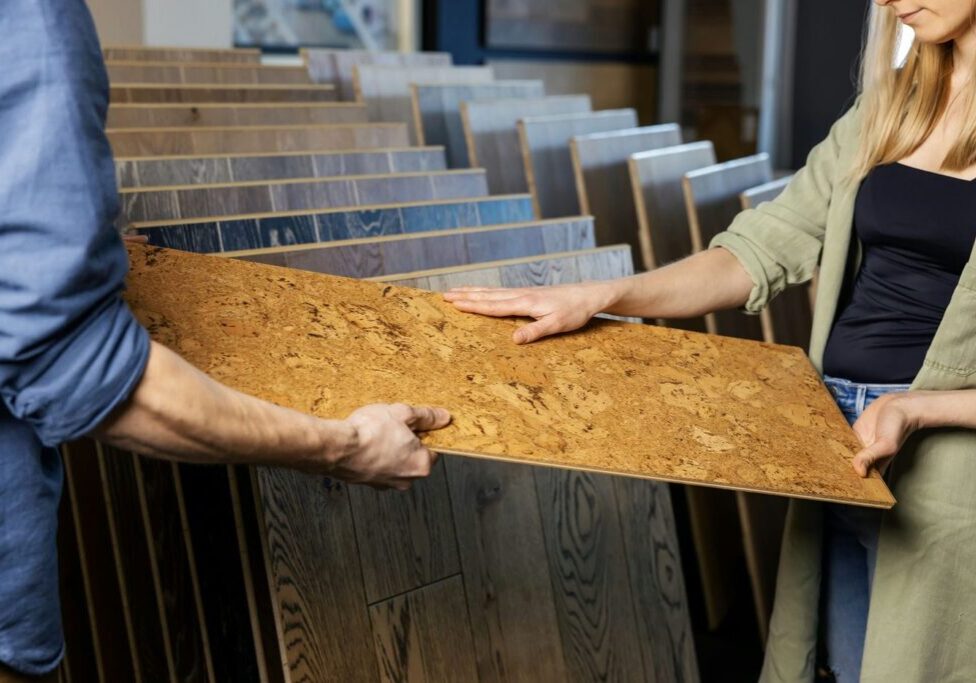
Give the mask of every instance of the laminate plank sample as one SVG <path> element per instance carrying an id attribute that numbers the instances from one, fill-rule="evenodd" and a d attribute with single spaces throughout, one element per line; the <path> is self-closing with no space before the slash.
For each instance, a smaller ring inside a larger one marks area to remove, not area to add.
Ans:
<path id="1" fill-rule="evenodd" d="M 127 223 L 173 220 L 282 211 L 335 208 L 414 201 L 427 201 L 484 197 L 488 195 L 484 171 L 477 169 L 428 173 L 390 174 L 378 176 L 342 176 L 314 179 L 309 178 L 275 181 L 247 181 L 238 183 L 129 188 L 120 190 L 121 211 L 120 218 Z"/>
<path id="2" fill-rule="evenodd" d="M 267 544 L 267 560 L 280 612 L 281 626 L 290 677 L 293 682 L 344 681 L 373 681 L 379 678 L 376 660 L 367 654 L 373 651 L 373 637 L 368 619 L 349 499 L 349 487 L 322 477 L 313 478 L 296 472 L 275 468 L 259 468 L 257 472 Z"/>
<path id="3" fill-rule="evenodd" d="M 324 49 L 313 48 L 301 50 L 314 82 L 336 85 L 340 100 L 356 100 L 354 81 L 354 68 L 359 65 L 411 66 L 416 67 L 447 67 L 453 64 L 451 53 L 441 52 L 419 52 L 405 53 L 393 51 L 377 52 L 366 50 Z"/>
<path id="4" fill-rule="evenodd" d="M 83 564 L 83 575 L 90 592 L 92 609 L 90 615 L 100 670 L 104 681 L 138 680 L 139 670 L 127 623 L 122 588 L 114 561 L 113 543 L 109 530 L 107 502 L 101 480 L 95 442 L 88 440 L 80 440 L 63 446 L 66 485 L 74 508 L 75 529 Z"/>
<path id="5" fill-rule="evenodd" d="M 506 258 L 514 258 L 560 251 L 594 248 L 593 223 L 589 216 L 576 219 L 547 221 L 478 228 L 452 229 L 448 235 L 435 232 L 341 241 L 319 244 L 223 253 L 226 256 L 271 265 L 351 277 L 378 276 L 385 272 L 404 272 L 434 268 L 443 268 Z"/>
<path id="6" fill-rule="evenodd" d="M 466 101 L 500 99 L 541 98 L 546 94 L 543 82 L 538 80 L 520 81 L 499 81 L 481 84 L 411 84 L 411 95 L 418 129 L 417 133 L 420 144 L 443 145 L 447 151 L 448 162 L 452 168 L 466 168 L 472 165 L 468 156 L 460 107 L 461 103 Z"/>
<path id="7" fill-rule="evenodd" d="M 239 49 L 168 48 L 139 46 L 105 46 L 102 51 L 105 60 L 151 61 L 194 62 L 217 62 L 235 64 L 261 64 L 261 50 L 253 48 Z"/>
<path id="8" fill-rule="evenodd" d="M 414 83 L 436 84 L 485 83 L 493 81 L 493 71 L 487 67 L 469 66 L 459 67 L 449 66 L 445 67 L 361 65 L 354 67 L 354 82 L 358 100 L 366 103 L 371 121 L 384 121 L 405 122 L 409 124 L 411 144 L 418 144 L 419 120 L 413 106 L 410 86 Z"/>
<path id="9" fill-rule="evenodd" d="M 143 510 L 135 471 L 136 465 L 135 456 L 100 445 L 98 463 L 109 516 L 109 526 L 120 583 L 128 613 L 141 676 L 144 681 L 169 680 L 173 675 L 173 657 L 166 628 L 166 618 L 154 578 L 159 570 L 153 564 L 149 549 L 148 530 L 144 523 Z"/>
<path id="10" fill-rule="evenodd" d="M 599 246 L 624 243 L 630 245 L 635 254 L 641 253 L 638 232 L 638 217 L 632 194 L 620 189 L 629 187 L 628 157 L 632 154 L 681 144 L 681 129 L 676 123 L 572 137 L 570 147 L 580 209 L 581 213 L 594 216 Z"/>
<path id="11" fill-rule="evenodd" d="M 313 178 L 349 175 L 367 175 L 446 170 L 446 161 L 443 147 L 425 147 L 366 150 L 358 151 L 271 153 L 252 155 L 186 156 L 140 158 L 116 158 L 116 175 L 120 188 L 163 186 L 235 182 L 297 178 Z"/>
<path id="12" fill-rule="evenodd" d="M 579 200 L 574 189 L 574 178 L 569 143 L 572 136 L 633 128 L 637 126 L 637 115 L 634 109 L 623 109 L 588 113 L 527 117 L 518 122 L 520 143 L 530 189 L 535 199 L 539 217 L 550 218 L 580 214 Z"/>
<path id="13" fill-rule="evenodd" d="M 131 268 L 125 298 L 157 340 L 175 349 L 207 373 L 237 389 L 320 416 L 340 416 L 367 402 L 395 400 L 454 407 L 456 420 L 449 428 L 430 434 L 425 443 L 442 452 L 785 495 L 889 508 L 894 500 L 879 476 L 862 479 L 851 470 L 850 458 L 861 446 L 801 349 L 643 325 L 600 320 L 576 334 L 521 347 L 511 345 L 511 335 L 520 322 L 460 314 L 437 295 L 378 284 L 131 244 Z M 549 256 L 569 268 L 589 251 Z M 340 395 L 323 389 L 324 366 L 330 365 L 328 385 L 350 387 Z M 526 267 L 538 257 L 504 263 Z M 355 335 L 358 344 L 341 344 L 346 335 Z M 601 250 L 629 254 L 626 246 Z M 391 370 L 399 377 L 394 387 L 387 379 Z M 607 439 L 614 439 L 614 453 L 606 453 Z M 314 300 L 316 313 L 304 305 Z"/>
<path id="14" fill-rule="evenodd" d="M 383 680 L 396 681 L 423 681 L 438 682 L 479 680 L 464 595 L 463 579 L 459 576 L 455 576 L 404 595 L 370 606 L 370 614 L 376 646 L 376 656 Z"/>
<path id="15" fill-rule="evenodd" d="M 110 60 L 105 63 L 110 82 L 135 83 L 232 85 L 241 84 L 255 85 L 264 84 L 286 84 L 305 85 L 313 83 L 304 67 L 209 63 L 203 62 L 150 62 L 138 60 L 130 61 Z"/>
<path id="16" fill-rule="evenodd" d="M 742 209 L 740 194 L 752 187 L 772 180 L 772 168 L 768 154 L 759 154 L 693 170 L 685 174 L 682 182 L 694 252 L 703 251 L 716 235 L 726 230 Z M 749 339 L 760 340 L 764 338 L 761 322 L 758 316 L 750 316 L 738 311 L 724 311 L 706 315 L 706 325 L 710 333 Z"/>
<path id="17" fill-rule="evenodd" d="M 699 142 L 631 155 L 628 162 L 633 195 L 638 214 L 641 254 L 644 267 L 648 270 L 690 256 L 693 250 L 687 213 L 684 202 L 682 180 L 685 173 L 715 163 L 714 149 L 710 142 Z M 683 329 L 702 332 L 706 330 L 704 318 L 669 321 L 669 325 Z"/>
<path id="18" fill-rule="evenodd" d="M 147 236 L 152 245 L 200 253 L 254 249 L 341 240 L 425 232 L 448 229 L 524 222 L 533 219 L 531 198 L 527 195 L 484 197 L 461 201 L 456 200 L 392 204 L 353 209 L 336 209 L 318 212 L 291 212 L 228 217 L 221 220 L 206 218 L 177 223 L 162 222 L 133 224 L 131 228 Z"/>
<path id="19" fill-rule="evenodd" d="M 123 129 L 106 131 L 115 155 L 122 157 L 138 157 L 172 155 L 196 155 L 215 154 L 369 149 L 405 147 L 408 143 L 405 123 L 375 123 L 371 124 L 339 124 L 316 126 L 243 126 L 219 128 L 206 128 L 202 127 Z"/>
<path id="20" fill-rule="evenodd" d="M 116 82 L 110 85 L 110 100 L 111 104 L 166 103 L 290 103 L 321 102 L 335 101 L 335 87 L 324 85 L 276 85 L 272 84 L 252 85 L 184 84 L 172 85 Z"/>
<path id="21" fill-rule="evenodd" d="M 160 105 L 132 104 L 112 104 L 108 110 L 106 127 L 110 129 L 131 128 L 200 126 L 207 127 L 257 125 L 261 126 L 280 125 L 318 125 L 367 122 L 365 105 L 350 103 L 294 103 L 284 106 L 277 104 L 197 104 Z"/>
<path id="22" fill-rule="evenodd" d="M 761 315 L 767 341 L 804 347 L 808 346 L 812 328 L 812 315 L 814 300 L 814 283 L 789 288 L 773 299 Z M 775 199 L 786 187 L 792 179 L 792 175 L 747 190 L 741 194 L 742 209 L 754 208 L 761 203 Z"/>
<path id="23" fill-rule="evenodd" d="M 495 194 L 528 191 L 528 182 L 520 146 L 517 127 L 518 120 L 527 116 L 579 113 L 592 111 L 589 95 L 568 95 L 538 98 L 475 101 L 461 102 L 461 112 L 468 157 L 471 166 L 486 168 L 491 192 Z"/>

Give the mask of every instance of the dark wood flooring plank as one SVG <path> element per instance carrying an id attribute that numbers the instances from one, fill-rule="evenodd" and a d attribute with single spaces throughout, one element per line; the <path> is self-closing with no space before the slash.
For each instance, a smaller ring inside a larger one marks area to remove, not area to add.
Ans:
<path id="1" fill-rule="evenodd" d="M 284 86 L 264 85 L 255 86 L 239 85 L 222 86 L 218 85 L 191 85 L 187 84 L 173 85 L 112 83 L 110 89 L 110 103 L 195 103 L 202 102 L 225 103 L 298 102 L 326 102 L 335 100 L 335 89 L 329 86 L 300 86 L 288 85 Z"/>
<path id="2" fill-rule="evenodd" d="M 314 478 L 290 471 L 260 468 L 255 471 L 259 484 L 268 553 L 268 560 L 279 608 L 290 676 L 293 683 L 315 683 L 378 680 L 379 674 L 375 659 L 367 655 L 373 648 L 348 492 L 345 485 L 319 477 Z"/>
<path id="3" fill-rule="evenodd" d="M 92 613 L 96 645 L 105 681 L 131 681 L 137 678 L 136 661 L 126 624 L 121 587 L 113 556 L 112 540 L 109 532 L 108 511 L 99 471 L 98 456 L 94 442 L 83 439 L 64 446 L 66 479 L 75 508 L 79 543 L 84 564 L 84 571 L 91 594 L 91 603 L 95 608 Z"/>
<path id="4" fill-rule="evenodd" d="M 524 117 L 518 124 L 521 151 L 524 159 L 530 190 L 535 198 L 537 215 L 544 218 L 553 218 L 580 214 L 579 200 L 575 188 L 569 140 L 576 135 L 631 129 L 637 127 L 637 112 L 633 109 L 621 109 L 584 113 L 529 117 Z"/>
<path id="5" fill-rule="evenodd" d="M 106 446 L 99 446 L 101 474 L 110 515 L 110 531 L 114 539 L 115 554 L 138 656 L 142 679 L 146 681 L 175 681 L 172 653 L 165 625 L 166 618 L 154 578 L 157 570 L 152 561 L 137 479 L 135 456 Z"/>
<path id="6" fill-rule="evenodd" d="M 460 576 L 454 576 L 433 584 L 371 606 L 370 613 L 376 647 L 376 653 L 382 680 L 439 683 L 466 683 L 478 680 L 473 640 L 467 617 L 463 580 Z"/>
<path id="7" fill-rule="evenodd" d="M 213 667 L 210 655 L 201 598 L 192 563 L 189 540 L 184 534 L 184 518 L 181 512 L 173 463 L 149 458 L 138 458 L 136 475 L 141 487 L 144 503 L 144 515 L 148 523 L 151 555 L 158 569 L 161 597 L 165 613 L 176 681 L 189 683 L 214 681 Z"/>

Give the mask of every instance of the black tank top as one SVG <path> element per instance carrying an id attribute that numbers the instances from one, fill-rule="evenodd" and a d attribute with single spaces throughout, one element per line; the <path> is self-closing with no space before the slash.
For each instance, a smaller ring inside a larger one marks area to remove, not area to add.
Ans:
<path id="1" fill-rule="evenodd" d="M 842 294 L 838 312 L 825 349 L 823 364 L 825 374 L 864 383 L 910 383 L 918 372 L 972 250 L 976 233 L 976 183 L 897 164 L 876 167 L 863 181 L 855 201 L 854 229 L 863 246 L 862 266 L 852 286 Z"/>

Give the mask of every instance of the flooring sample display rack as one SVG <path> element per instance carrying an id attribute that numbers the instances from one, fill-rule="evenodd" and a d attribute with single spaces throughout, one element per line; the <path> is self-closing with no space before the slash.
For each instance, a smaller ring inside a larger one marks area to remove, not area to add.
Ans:
<path id="1" fill-rule="evenodd" d="M 327 102 L 292 103 L 285 107 L 278 103 L 239 104 L 213 103 L 178 104 L 114 104 L 109 107 L 106 124 L 107 129 L 199 126 L 204 127 L 298 125 L 319 125 L 368 122 L 365 106 L 357 103 Z"/>
<path id="2" fill-rule="evenodd" d="M 451 53 L 442 52 L 425 52 L 407 53 L 391 51 L 376 52 L 365 50 L 307 48 L 300 50 L 313 82 L 335 85 L 340 98 L 347 101 L 357 99 L 354 84 L 354 70 L 357 65 L 411 66 L 416 67 L 447 67 L 453 64 Z"/>
<path id="3" fill-rule="evenodd" d="M 125 61 L 110 61 L 105 63 L 110 82 L 137 83 L 228 85 L 245 84 L 251 85 L 268 84 L 287 84 L 308 85 L 312 84 L 307 70 L 302 66 L 274 66 L 212 62 L 153 62 L 141 60 Z"/>
<path id="4" fill-rule="evenodd" d="M 110 103 L 254 103 L 271 102 L 286 103 L 323 102 L 336 101 L 335 86 L 319 85 L 266 84 L 256 85 L 237 84 L 233 85 L 191 84 L 125 83 L 118 82 L 110 84 Z"/>
<path id="5" fill-rule="evenodd" d="M 438 296 L 381 285 L 133 245 L 126 299 L 154 337 L 227 385 L 277 403 L 323 416 L 342 417 L 364 403 L 398 401 L 448 406 L 456 413 L 451 427 L 427 436 L 429 447 L 446 453 L 888 508 L 895 502 L 878 474 L 861 480 L 849 465 L 860 444 L 800 349 L 625 323 L 599 322 L 576 334 L 525 347 L 513 347 L 510 337 L 518 322 L 462 315 Z M 327 374 L 330 386 L 343 387 L 342 396 L 322 383 Z M 660 433 L 648 439 L 649 420 Z"/>

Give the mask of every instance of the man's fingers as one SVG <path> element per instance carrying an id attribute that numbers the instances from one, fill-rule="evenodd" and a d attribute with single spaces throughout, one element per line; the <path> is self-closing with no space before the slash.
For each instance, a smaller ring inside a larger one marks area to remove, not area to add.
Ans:
<path id="1" fill-rule="evenodd" d="M 449 412 L 443 408 L 426 406 L 411 406 L 410 413 L 405 422 L 413 431 L 418 432 L 429 431 L 444 428 L 451 422 L 451 416 Z"/>

